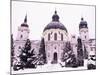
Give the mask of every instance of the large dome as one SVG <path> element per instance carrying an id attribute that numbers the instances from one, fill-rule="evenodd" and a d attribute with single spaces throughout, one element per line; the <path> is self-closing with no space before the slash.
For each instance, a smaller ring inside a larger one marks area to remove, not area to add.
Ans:
<path id="1" fill-rule="evenodd" d="M 59 16 L 57 15 L 57 11 L 55 11 L 55 13 L 52 17 L 52 22 L 51 22 L 44 28 L 44 32 L 45 31 L 49 29 L 58 29 L 65 30 L 67 33 L 67 30 L 64 25 L 60 22 L 59 21 Z"/>
<path id="2" fill-rule="evenodd" d="M 66 31 L 67 33 L 67 30 L 63 24 L 59 22 L 53 22 L 53 21 L 49 23 L 44 29 L 44 31 L 48 30 L 49 29 L 61 29 Z"/>

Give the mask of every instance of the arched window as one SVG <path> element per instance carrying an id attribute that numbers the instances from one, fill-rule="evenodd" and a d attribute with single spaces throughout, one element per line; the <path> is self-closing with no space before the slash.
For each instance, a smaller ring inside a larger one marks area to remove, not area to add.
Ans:
<path id="1" fill-rule="evenodd" d="M 63 34 L 61 34 L 61 39 L 63 42 Z"/>
<path id="2" fill-rule="evenodd" d="M 86 35 L 85 38 L 86 40 Z"/>
<path id="3" fill-rule="evenodd" d="M 57 33 L 55 33 L 54 36 L 54 40 L 57 40 Z"/>
<path id="4" fill-rule="evenodd" d="M 48 35 L 48 40 L 50 40 L 50 32 Z"/>
<path id="5" fill-rule="evenodd" d="M 24 36 L 22 35 L 19 37 L 22 38 Z"/>

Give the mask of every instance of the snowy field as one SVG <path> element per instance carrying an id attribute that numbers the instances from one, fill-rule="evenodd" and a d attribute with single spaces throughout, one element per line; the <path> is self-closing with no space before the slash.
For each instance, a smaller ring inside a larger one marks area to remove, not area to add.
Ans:
<path id="1" fill-rule="evenodd" d="M 35 69 L 26 69 L 22 70 L 22 69 L 17 71 L 13 71 L 12 69 L 12 74 L 17 74 L 28 73 L 32 73 L 45 72 L 58 71 L 64 71 L 77 70 L 86 70 L 87 68 L 87 60 L 85 60 L 84 65 L 83 67 L 72 68 L 70 67 L 61 67 L 60 64 L 48 64 L 40 66 L 36 66 L 38 67 Z"/>

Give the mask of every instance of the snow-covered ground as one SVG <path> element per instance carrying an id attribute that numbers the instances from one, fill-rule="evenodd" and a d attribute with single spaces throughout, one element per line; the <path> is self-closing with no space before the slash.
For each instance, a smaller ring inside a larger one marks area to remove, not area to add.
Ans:
<path id="1" fill-rule="evenodd" d="M 72 68 L 70 67 L 61 67 L 60 64 L 48 64 L 41 66 L 37 66 L 37 68 L 35 69 L 27 69 L 16 71 L 12 71 L 12 74 L 16 74 L 27 73 L 32 73 L 45 72 L 58 71 L 63 71 L 76 70 L 86 70 L 87 68 L 87 60 L 85 60 L 84 65 L 83 67 Z"/>

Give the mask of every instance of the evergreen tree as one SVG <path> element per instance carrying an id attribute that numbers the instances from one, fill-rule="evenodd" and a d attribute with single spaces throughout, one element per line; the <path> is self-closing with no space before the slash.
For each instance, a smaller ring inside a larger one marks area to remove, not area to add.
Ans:
<path id="1" fill-rule="evenodd" d="M 45 42 L 43 37 L 41 40 L 39 52 L 39 54 L 41 57 L 40 61 L 44 61 L 43 62 L 45 65 L 47 61 L 46 60 L 46 55 L 45 46 Z"/>
<path id="2" fill-rule="evenodd" d="M 79 66 L 83 66 L 84 65 L 84 61 L 83 58 L 84 60 L 84 55 L 82 47 L 82 42 L 80 38 L 78 38 L 77 40 L 78 44 L 77 51 L 78 56 L 77 54 L 78 60 L 78 64 Z"/>
<path id="3" fill-rule="evenodd" d="M 31 63 L 35 60 L 36 57 L 34 57 L 35 53 L 34 55 L 34 50 L 35 49 L 31 50 L 31 43 L 29 39 L 28 38 L 25 44 L 25 46 L 22 50 L 20 57 L 22 63 L 22 67 L 23 66 L 26 68 L 30 68 L 31 67 L 32 68 L 33 66 L 33 69 L 35 64 Z"/>
<path id="4" fill-rule="evenodd" d="M 84 58 L 87 59 L 88 59 L 88 53 L 86 48 L 84 44 Z"/>
<path id="5" fill-rule="evenodd" d="M 13 39 L 13 35 L 11 35 L 11 66 L 13 66 L 13 62 L 14 56 L 14 44 Z"/>
<path id="6" fill-rule="evenodd" d="M 73 52 L 70 42 L 67 42 L 63 51 L 63 61 L 65 62 L 65 66 L 68 67 L 72 67 L 77 66 L 76 63 L 77 63 L 76 60 L 75 54 Z"/>
<path id="7" fill-rule="evenodd" d="M 73 51 L 71 51 L 71 47 L 69 42 L 68 41 L 65 45 L 64 49 L 63 50 L 63 61 L 66 61 L 69 55 L 67 54 L 69 54 Z"/>

